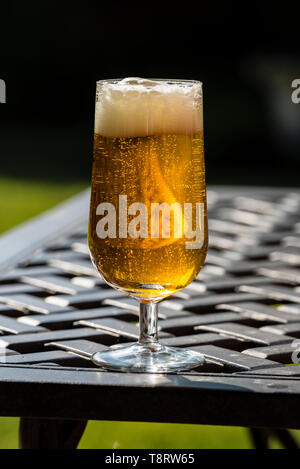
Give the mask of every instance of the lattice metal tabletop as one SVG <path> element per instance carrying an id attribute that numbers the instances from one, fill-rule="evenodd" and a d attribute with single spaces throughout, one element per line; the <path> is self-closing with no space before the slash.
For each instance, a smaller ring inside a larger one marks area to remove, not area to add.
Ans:
<path id="1" fill-rule="evenodd" d="M 74 424 L 69 419 L 93 419 L 159 421 L 269 427 L 300 428 L 300 308 L 300 192 L 285 190 L 212 188 L 208 193 L 210 242 L 205 266 L 192 284 L 160 305 L 160 337 L 162 343 L 201 351 L 206 356 L 206 364 L 199 369 L 178 374 L 156 375 L 115 373 L 99 369 L 91 362 L 91 354 L 113 344 L 135 341 L 138 337 L 138 307 L 135 301 L 108 287 L 96 272 L 89 258 L 86 237 L 89 193 L 85 192 L 54 210 L 0 237 L 0 415 L 22 416 L 22 446 L 33 446 L 32 439 L 43 438 L 44 418 L 58 418 L 52 422 L 55 436 L 64 446 L 73 445 L 84 427 L 84 423 Z M 32 417 L 40 418 L 32 424 Z"/>

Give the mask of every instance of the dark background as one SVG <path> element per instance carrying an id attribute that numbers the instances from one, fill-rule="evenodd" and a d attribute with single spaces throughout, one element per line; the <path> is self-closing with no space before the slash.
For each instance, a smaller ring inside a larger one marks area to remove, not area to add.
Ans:
<path id="1" fill-rule="evenodd" d="M 0 7 L 0 78 L 7 82 L 7 104 L 0 104 L 0 139 L 1 175 L 34 179 L 57 180 L 90 180 L 95 90 L 95 80 L 129 76 L 198 79 L 204 83 L 204 104 L 207 183 L 299 186 L 300 106 L 291 102 L 291 81 L 300 77 L 299 11 L 293 3 L 277 4 L 246 2 L 181 2 L 77 1 L 32 0 L 26 2 L 13 0 Z"/>

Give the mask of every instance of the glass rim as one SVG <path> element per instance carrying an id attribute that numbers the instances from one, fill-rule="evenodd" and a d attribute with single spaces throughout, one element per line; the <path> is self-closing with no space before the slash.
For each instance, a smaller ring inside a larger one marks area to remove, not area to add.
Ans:
<path id="1" fill-rule="evenodd" d="M 180 79 L 158 78 L 154 78 L 148 77 L 150 78 L 134 77 L 124 77 L 122 78 L 113 78 L 97 80 L 96 83 L 98 85 L 108 83 L 117 83 L 127 78 L 134 78 L 147 80 L 157 82 L 162 82 L 172 84 L 197 84 L 201 86 L 202 88 L 203 84 L 204 83 L 199 80 L 185 79 Z M 139 85 L 143 86 L 143 84 Z M 127 84 L 130 85 L 130 83 Z M 135 86 L 137 85 L 132 85 Z"/>

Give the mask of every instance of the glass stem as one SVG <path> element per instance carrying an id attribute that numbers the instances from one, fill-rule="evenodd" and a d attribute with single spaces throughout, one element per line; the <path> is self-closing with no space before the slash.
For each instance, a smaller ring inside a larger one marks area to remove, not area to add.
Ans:
<path id="1" fill-rule="evenodd" d="M 140 316 L 139 323 L 140 329 L 139 344 L 152 344 L 158 342 L 158 333 L 157 329 L 158 325 L 158 303 L 140 303 Z"/>

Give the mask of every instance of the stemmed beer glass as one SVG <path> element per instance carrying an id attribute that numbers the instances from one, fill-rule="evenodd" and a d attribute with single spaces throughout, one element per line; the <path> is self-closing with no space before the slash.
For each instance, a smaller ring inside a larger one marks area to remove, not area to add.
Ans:
<path id="1" fill-rule="evenodd" d="M 113 370 L 141 372 L 169 372 L 197 367 L 205 361 L 203 355 L 191 350 L 163 346 L 158 341 L 157 324 L 158 302 L 184 288 L 196 277 L 203 265 L 206 256 L 208 239 L 207 228 L 205 172 L 203 142 L 202 85 L 199 81 L 156 79 L 126 78 L 97 82 L 93 165 L 88 242 L 92 261 L 106 282 L 116 289 L 136 299 L 140 305 L 140 340 L 132 345 L 121 344 L 96 353 L 93 357 L 94 363 Z"/>

